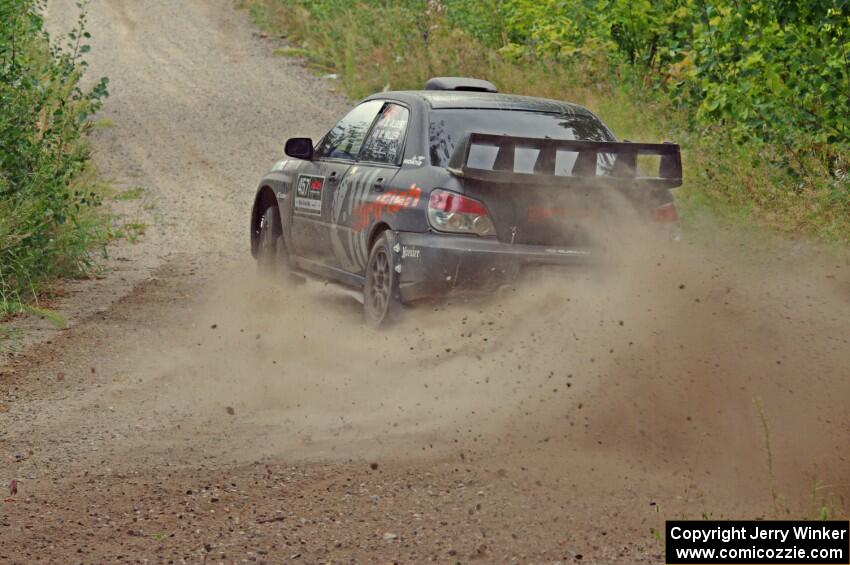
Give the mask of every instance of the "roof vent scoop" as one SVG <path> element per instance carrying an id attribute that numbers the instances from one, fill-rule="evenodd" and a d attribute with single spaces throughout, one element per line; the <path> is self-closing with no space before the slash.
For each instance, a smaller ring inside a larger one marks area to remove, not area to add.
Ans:
<path id="1" fill-rule="evenodd" d="M 458 91 L 486 92 L 497 93 L 498 89 L 491 82 L 480 79 L 460 77 L 435 77 L 428 80 L 425 85 L 425 90 Z"/>

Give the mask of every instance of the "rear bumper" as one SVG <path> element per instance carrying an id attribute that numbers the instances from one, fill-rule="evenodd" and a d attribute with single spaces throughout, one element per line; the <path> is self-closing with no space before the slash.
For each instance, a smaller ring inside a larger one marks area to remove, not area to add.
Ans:
<path id="1" fill-rule="evenodd" d="M 588 250 L 532 245 L 514 245 L 501 242 L 494 239 L 431 233 L 397 232 L 395 250 L 401 270 L 399 277 L 399 289 L 402 300 L 406 302 L 448 294 L 455 291 L 486 291 L 513 282 L 528 265 L 559 265 L 567 267 L 592 264 L 592 256 Z"/>

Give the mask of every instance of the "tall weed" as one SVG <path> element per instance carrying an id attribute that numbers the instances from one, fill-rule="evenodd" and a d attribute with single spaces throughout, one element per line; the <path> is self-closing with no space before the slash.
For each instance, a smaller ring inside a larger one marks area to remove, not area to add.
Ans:
<path id="1" fill-rule="evenodd" d="M 44 28 L 42 2 L 34 0 L 1 0 L 0 5 L 0 165 L 0 319 L 20 310 L 22 302 L 36 300 L 47 284 L 56 278 L 82 275 L 92 266 L 90 251 L 105 241 L 109 231 L 103 217 L 96 212 L 100 199 L 89 162 L 90 154 L 83 137 L 90 127 L 90 118 L 107 94 L 107 79 L 103 78 L 90 89 L 83 90 L 79 83 L 86 67 L 83 57 L 89 50 L 85 11 L 82 3 L 79 18 L 65 45 L 52 44 Z"/>

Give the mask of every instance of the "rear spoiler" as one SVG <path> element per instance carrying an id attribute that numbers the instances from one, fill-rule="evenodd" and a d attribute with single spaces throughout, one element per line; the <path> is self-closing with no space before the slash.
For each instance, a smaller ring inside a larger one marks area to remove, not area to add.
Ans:
<path id="1" fill-rule="evenodd" d="M 570 184 L 577 183 L 584 184 L 595 181 L 607 184 L 674 188 L 682 185 L 682 165 L 679 145 L 667 142 L 659 144 L 645 143 L 580 141 L 522 137 L 477 133 L 470 133 L 458 145 L 449 161 L 448 170 L 456 176 L 484 181 L 506 183 L 518 182 L 529 184 L 556 182 Z M 498 148 L 492 168 L 487 169 L 471 167 L 469 163 L 470 152 L 473 146 L 488 146 Z M 515 152 L 517 148 L 539 150 L 532 172 L 519 172 L 515 170 Z M 637 165 L 638 155 L 660 155 L 658 176 L 638 176 Z M 556 175 L 556 156 L 559 151 L 577 153 L 571 175 Z M 606 163 L 605 174 L 600 175 L 598 169 L 599 155 L 603 155 L 602 162 Z"/>

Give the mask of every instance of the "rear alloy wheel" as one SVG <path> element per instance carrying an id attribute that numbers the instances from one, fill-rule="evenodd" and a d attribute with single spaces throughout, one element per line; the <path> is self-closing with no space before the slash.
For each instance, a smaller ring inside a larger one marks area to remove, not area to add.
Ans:
<path id="1" fill-rule="evenodd" d="M 268 206 L 261 217 L 258 233 L 257 250 L 256 257 L 259 271 L 264 275 L 273 276 L 279 274 L 282 269 L 285 260 L 282 256 L 285 252 L 277 206 Z"/>
<path id="2" fill-rule="evenodd" d="M 396 318 L 401 308 L 401 304 L 398 297 L 398 280 L 395 268 L 396 264 L 391 245 L 392 233 L 386 230 L 377 240 L 372 247 L 367 265 L 364 292 L 364 310 L 367 323 L 371 326 L 376 328 Z"/>

